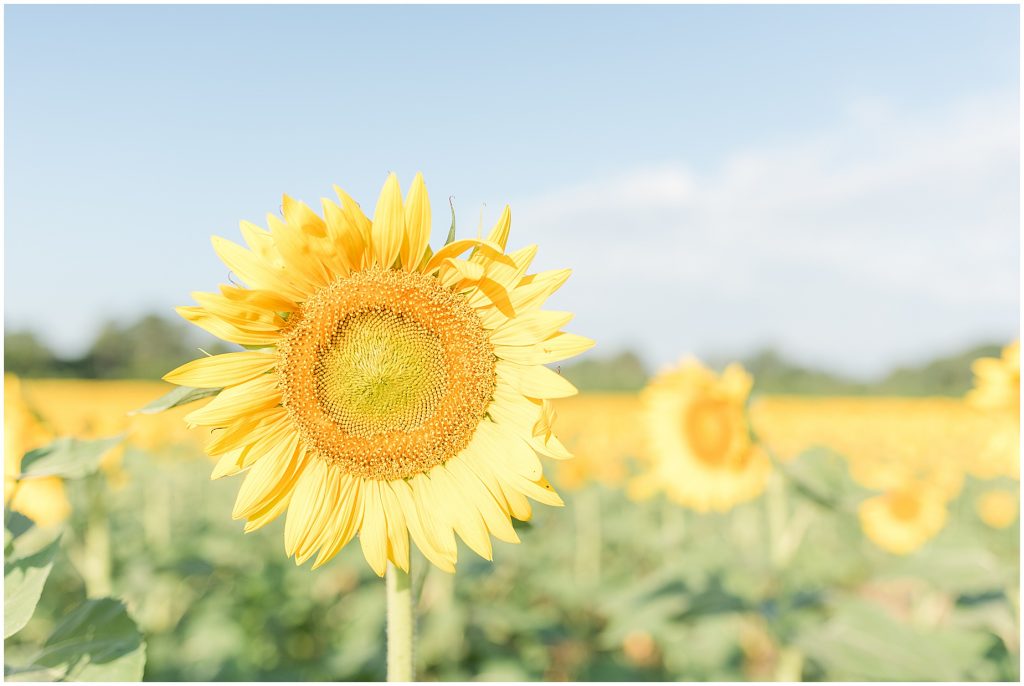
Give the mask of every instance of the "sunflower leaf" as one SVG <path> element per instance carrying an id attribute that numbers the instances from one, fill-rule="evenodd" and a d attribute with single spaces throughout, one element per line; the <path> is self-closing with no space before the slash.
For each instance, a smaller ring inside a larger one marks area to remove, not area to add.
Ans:
<path id="1" fill-rule="evenodd" d="M 453 201 L 453 197 L 449 197 L 449 203 L 452 217 L 451 224 L 445 243 L 445 245 L 453 243 L 455 239 L 456 225 L 455 213 Z"/>
<path id="2" fill-rule="evenodd" d="M 146 646 L 142 636 L 123 603 L 111 598 L 102 598 L 87 601 L 76 608 L 57 625 L 40 652 L 32 661 L 33 666 L 47 670 L 60 681 L 141 681 L 144 669 Z"/>
<path id="3" fill-rule="evenodd" d="M 6 552 L 12 544 L 16 540 L 34 526 L 32 520 L 20 513 L 5 508 L 4 531 L 5 535 L 4 544 Z"/>
<path id="4" fill-rule="evenodd" d="M 97 471 L 102 457 L 106 452 L 124 438 L 124 433 L 106 438 L 88 441 L 67 437 L 58 439 L 46 446 L 27 452 L 22 461 L 20 479 L 36 478 L 56 476 L 66 479 L 82 478 Z"/>
<path id="5" fill-rule="evenodd" d="M 8 638 L 19 631 L 27 624 L 34 612 L 53 564 L 53 560 L 59 546 L 59 536 L 41 549 L 23 557 L 8 560 L 5 564 L 4 587 L 4 639 Z"/>
<path id="6" fill-rule="evenodd" d="M 142 408 L 131 411 L 128 415 L 147 414 L 155 414 L 218 394 L 223 389 L 217 388 L 197 388 L 180 386 Z"/>

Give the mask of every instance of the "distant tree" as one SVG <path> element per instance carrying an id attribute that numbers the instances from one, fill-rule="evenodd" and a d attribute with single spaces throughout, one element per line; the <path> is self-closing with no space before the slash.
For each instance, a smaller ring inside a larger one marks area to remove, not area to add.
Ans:
<path id="1" fill-rule="evenodd" d="M 4 334 L 4 366 L 6 371 L 22 376 L 34 377 L 55 375 L 59 366 L 59 361 L 50 348 L 43 343 L 33 331 L 17 331 Z"/>
<path id="2" fill-rule="evenodd" d="M 786 359 L 774 349 L 765 349 L 741 361 L 754 378 L 756 391 L 762 393 L 819 395 L 861 395 L 867 390 L 865 385 L 825 371 L 803 367 Z"/>
<path id="3" fill-rule="evenodd" d="M 150 314 L 127 326 L 122 326 L 112 322 L 105 324 L 83 360 L 83 366 L 91 370 L 90 376 L 97 378 L 158 378 L 175 367 L 198 356 L 198 347 L 205 342 L 202 347 L 212 354 L 232 350 L 227 345 L 214 339 L 198 341 L 193 329 L 183 321 L 176 321 Z"/>
<path id="4" fill-rule="evenodd" d="M 625 392 L 636 391 L 644 387 L 648 379 L 648 374 L 640 357 L 634 351 L 625 351 L 608 358 L 597 358 L 585 359 L 575 363 L 561 367 L 561 373 L 581 391 Z"/>
<path id="5" fill-rule="evenodd" d="M 877 385 L 877 393 L 882 394 L 923 396 L 934 395 L 961 396 L 973 386 L 974 379 L 970 364 L 979 357 L 998 357 L 1001 353 L 1001 346 L 996 344 L 978 345 L 966 351 L 931 361 L 921 366 L 898 368 Z"/>

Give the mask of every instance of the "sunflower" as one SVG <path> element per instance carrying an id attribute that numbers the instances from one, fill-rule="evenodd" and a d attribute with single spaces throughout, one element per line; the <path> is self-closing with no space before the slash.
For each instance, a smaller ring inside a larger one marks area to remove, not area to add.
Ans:
<path id="1" fill-rule="evenodd" d="M 992 489 L 981 494 L 976 501 L 976 509 L 983 522 L 990 527 L 1000 529 L 1008 527 L 1017 519 L 1019 506 L 1019 493 L 1001 489 Z"/>
<path id="2" fill-rule="evenodd" d="M 1020 441 L 1020 389 L 1019 340 L 1004 348 L 1000 358 L 979 358 L 971 365 L 976 379 L 974 387 L 965 398 L 971 406 L 986 414 L 992 422 L 987 443 L 982 448 L 969 466 L 969 472 L 982 479 L 1004 476 L 1019 479 L 1020 471 L 1019 445 Z"/>
<path id="3" fill-rule="evenodd" d="M 328 561 L 357 535 L 365 558 L 377 575 L 383 575 L 388 561 L 408 571 L 411 539 L 431 562 L 452 573 L 457 559 L 456 534 L 481 557 L 492 558 L 491 535 L 505 542 L 519 542 L 510 520 L 531 518 L 530 499 L 556 507 L 563 504 L 542 473 L 538 453 L 559 459 L 570 456 L 552 432 L 550 399 L 573 395 L 577 390 L 547 364 L 576 355 L 594 345 L 592 340 L 559 331 L 573 315 L 540 309 L 545 300 L 568 279 L 569 269 L 527 274 L 537 247 L 505 252 L 511 220 L 508 206 L 486 239 L 455 240 L 434 251 L 430 249 L 431 213 L 423 176 L 417 175 L 403 203 L 396 175 L 385 181 L 371 221 L 345 192 L 335 187 L 341 205 L 323 199 L 323 218 L 302 203 L 284 195 L 281 218 L 267 216 L 269 231 L 243 221 L 240 227 L 249 249 L 215 236 L 213 249 L 247 288 L 223 285 L 218 293 L 193 293 L 198 306 L 177 308 L 182 317 L 223 339 L 250 350 L 200 358 L 172 371 L 164 379 L 180 385 L 224 389 L 205 406 L 188 414 L 185 421 L 214 431 L 205 449 L 219 459 L 212 478 L 246 472 L 232 514 L 251 532 L 286 512 L 285 549 L 300 565 L 315 555 L 314 569 Z"/>
<path id="4" fill-rule="evenodd" d="M 20 379 L 13 374 L 4 374 L 4 394 L 5 398 L 4 427 L 5 482 L 4 501 L 13 510 L 23 514 L 42 527 L 64 522 L 70 514 L 71 508 L 65 493 L 63 481 L 55 476 L 18 480 L 23 456 L 26 452 L 49 443 L 53 437 L 38 421 L 24 399 Z"/>
<path id="5" fill-rule="evenodd" d="M 926 483 L 911 482 L 864 501 L 860 505 L 858 513 L 863 531 L 871 541 L 888 552 L 899 555 L 906 555 L 918 549 L 941 531 L 947 520 L 946 501 L 940 490 Z"/>
<path id="6" fill-rule="evenodd" d="M 752 385 L 752 377 L 738 364 L 729 365 L 720 376 L 693 359 L 685 359 L 677 366 L 655 377 L 642 394 L 651 469 L 631 484 L 630 495 L 639 499 L 660 490 L 679 503 L 698 511 L 727 511 L 737 504 L 757 497 L 764 489 L 771 467 L 769 457 L 751 438 L 745 407 Z"/>

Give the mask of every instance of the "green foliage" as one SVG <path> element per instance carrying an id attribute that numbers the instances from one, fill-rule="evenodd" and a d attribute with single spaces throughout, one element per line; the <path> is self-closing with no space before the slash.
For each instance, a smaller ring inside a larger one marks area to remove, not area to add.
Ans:
<path id="1" fill-rule="evenodd" d="M 648 374 L 642 361 L 637 354 L 631 351 L 625 351 L 608 358 L 596 358 L 590 357 L 561 367 L 561 373 L 582 392 L 635 392 L 644 387 L 648 379 Z"/>
<path id="2" fill-rule="evenodd" d="M 14 513 L 5 512 L 5 569 L 4 594 L 4 638 L 6 639 L 18 632 L 26 625 L 36 608 L 44 586 L 52 568 L 54 557 L 59 546 L 59 538 L 54 539 L 37 549 L 26 551 L 18 544 L 26 540 L 22 535 L 31 529 L 30 523 L 26 526 L 27 519 Z M 13 520 L 13 528 L 6 523 Z"/>
<path id="3" fill-rule="evenodd" d="M 414 552 L 413 580 L 417 617 L 416 674 L 422 680 L 773 680 L 778 656 L 771 652 L 760 665 L 748 638 L 754 631 L 774 650 L 796 651 L 796 679 L 1013 679 L 1017 676 L 1013 597 L 1018 561 L 1015 530 L 988 530 L 975 519 L 961 517 L 917 554 L 899 558 L 879 551 L 863 538 L 854 511 L 809 500 L 795 482 L 836 495 L 826 500 L 844 503 L 864 492 L 825 451 L 815 451 L 786 464 L 792 479 L 778 479 L 778 488 L 725 514 L 696 515 L 661 499 L 634 504 L 616 490 L 597 486 L 565 493 L 566 508 L 535 507 L 532 525 L 516 528 L 522 545 L 495 543 L 493 564 L 461 547 L 457 575 L 440 573 Z M 209 481 L 210 463 L 181 449 L 155 458 L 129 448 L 125 460 L 132 486 L 110 495 L 115 587 L 146 636 L 148 681 L 278 681 L 379 680 L 384 678 L 384 583 L 369 570 L 355 541 L 321 570 L 298 567 L 282 553 L 282 520 L 246 536 L 229 516 L 239 480 Z M 57 565 L 36 612 L 57 623 L 76 602 L 80 582 L 71 569 Z M 649 637 L 653 653 L 639 657 L 624 648 L 639 635 Z M 929 602 L 950 610 L 929 618 Z M 586 545 L 597 543 L 598 556 L 585 557 Z M 599 525 L 580 515 L 580 510 L 597 513 Z M 872 647 L 876 634 L 892 645 Z M 790 541 L 792 549 L 777 550 L 778 540 Z M 908 657 L 892 658 L 905 642 Z"/>
<path id="4" fill-rule="evenodd" d="M 997 638 L 980 632 L 951 628 L 922 628 L 898 619 L 878 606 L 858 598 L 845 597 L 833 605 L 830 618 L 823 626 L 809 627 L 797 640 L 797 645 L 833 679 L 843 681 L 944 681 L 989 680 L 992 674 L 981 658 Z"/>
<path id="5" fill-rule="evenodd" d="M 175 388 L 171 391 L 141 408 L 132 412 L 132 414 L 155 414 L 218 394 L 221 389 L 195 388 L 182 386 Z"/>
<path id="6" fill-rule="evenodd" d="M 4 341 L 4 353 L 5 369 L 23 376 L 33 377 L 50 376 L 64 376 L 61 362 L 49 347 L 39 339 L 37 335 L 30 331 L 5 332 Z"/>
<path id="7" fill-rule="evenodd" d="M 24 479 L 56 476 L 66 479 L 82 478 L 97 471 L 102 456 L 123 439 L 123 434 L 106 438 L 87 441 L 69 437 L 60 438 L 48 445 L 28 452 L 22 460 L 20 478 Z"/>
<path id="8" fill-rule="evenodd" d="M 145 662 L 145 644 L 134 622 L 129 616 L 123 603 L 109 597 L 87 601 L 75 608 L 59 623 L 29 666 L 21 668 L 15 673 L 18 680 L 61 681 L 138 681 L 142 679 Z"/>
<path id="9" fill-rule="evenodd" d="M 999 356 L 1002 347 L 992 344 L 975 346 L 965 351 L 931 361 L 919 366 L 899 368 L 878 381 L 857 381 L 821 370 L 810 369 L 787 360 L 774 350 L 764 350 L 743 360 L 743 364 L 754 377 L 757 392 L 768 394 L 832 395 L 859 396 L 961 396 L 973 386 L 971 363 L 980 356 Z"/>
<path id="10" fill-rule="evenodd" d="M 167 319 L 156 315 L 147 315 L 125 326 L 110 321 L 105 324 L 85 354 L 80 357 L 64 358 L 57 356 L 31 332 L 5 333 L 5 370 L 26 377 L 68 377 L 98 379 L 146 379 L 159 378 L 172 369 L 196 357 L 200 347 L 212 354 L 237 350 L 238 346 L 232 346 L 201 332 L 184 322 Z"/>
<path id="11" fill-rule="evenodd" d="M 973 375 L 970 364 L 979 357 L 1000 357 L 1002 346 L 994 344 L 976 346 L 962 352 L 938 359 L 919 366 L 913 366 L 896 369 L 875 387 L 875 392 L 881 395 L 931 396 L 935 395 L 960 396 L 967 392 L 973 386 Z"/>
<path id="12" fill-rule="evenodd" d="M 42 591 L 55 568 L 61 571 L 62 565 L 54 566 L 66 537 L 52 528 L 39 529 L 25 516 L 5 510 L 5 596 L 4 601 L 5 677 L 19 681 L 141 681 L 145 662 L 145 642 L 123 603 L 111 598 L 98 598 L 75 604 L 81 592 L 78 577 L 70 598 L 59 591 L 53 597 L 61 596 L 59 611 L 40 621 L 31 622 L 41 601 L 48 596 Z M 70 484 L 97 471 L 100 457 L 123 438 L 115 437 L 93 441 L 64 438 L 23 456 L 21 480 L 57 475 Z M 48 635 L 38 630 L 54 617 L 60 618 Z"/>

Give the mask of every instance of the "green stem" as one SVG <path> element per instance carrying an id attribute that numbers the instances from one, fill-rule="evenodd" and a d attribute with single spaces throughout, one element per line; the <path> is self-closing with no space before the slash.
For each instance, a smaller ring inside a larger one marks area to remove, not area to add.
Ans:
<path id="1" fill-rule="evenodd" d="M 387 681 L 392 682 L 413 682 L 413 630 L 412 597 L 409 573 L 398 568 L 389 562 L 387 567 L 386 578 L 387 613 Z"/>
<path id="2" fill-rule="evenodd" d="M 88 480 L 87 485 L 90 500 L 83 543 L 83 574 L 87 596 L 91 598 L 105 597 L 111 595 L 111 557 L 109 524 L 105 496 L 105 482 L 101 475 L 92 475 Z"/>
<path id="3" fill-rule="evenodd" d="M 600 583 L 603 538 L 601 524 L 601 513 L 600 496 L 596 486 L 591 485 L 577 494 L 575 500 L 576 537 L 575 544 L 576 549 L 575 570 L 576 580 L 582 590 L 592 592 Z"/>

